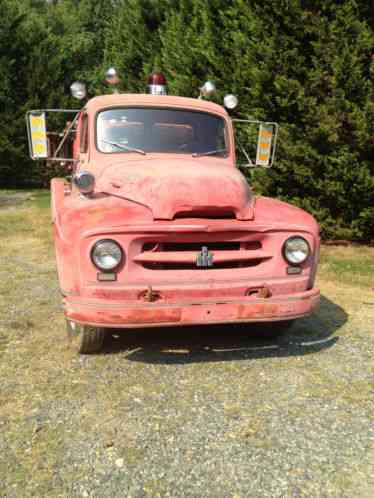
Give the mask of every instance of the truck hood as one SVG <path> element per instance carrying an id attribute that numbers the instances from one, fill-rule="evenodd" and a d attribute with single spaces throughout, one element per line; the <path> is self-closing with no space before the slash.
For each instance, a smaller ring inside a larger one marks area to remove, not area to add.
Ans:
<path id="1" fill-rule="evenodd" d="M 154 219 L 172 220 L 176 217 L 234 217 L 240 220 L 250 220 L 254 217 L 253 198 L 245 177 L 234 167 L 222 162 L 213 160 L 209 157 L 209 162 L 197 158 L 188 160 L 184 159 L 179 160 L 151 159 L 118 162 L 108 166 L 97 180 L 97 191 L 116 196 L 145 206 L 151 210 Z"/>

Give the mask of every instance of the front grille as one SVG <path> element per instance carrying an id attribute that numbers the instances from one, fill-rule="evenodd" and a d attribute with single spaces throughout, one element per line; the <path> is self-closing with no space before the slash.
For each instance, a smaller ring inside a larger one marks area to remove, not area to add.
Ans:
<path id="1" fill-rule="evenodd" d="M 200 267 L 195 263 L 185 263 L 181 262 L 177 263 L 167 262 L 169 263 L 161 262 L 146 262 L 142 264 L 143 268 L 150 270 L 201 270 L 199 271 L 206 270 L 229 269 L 244 268 L 251 267 L 259 265 L 262 261 L 258 260 L 257 261 L 237 262 L 213 263 L 213 266 L 204 268 Z"/>
<path id="2" fill-rule="evenodd" d="M 196 252 L 200 251 L 203 246 L 207 247 L 209 251 L 240 250 L 240 242 L 165 242 L 161 243 L 153 242 L 149 242 L 143 245 L 142 252 L 147 251 L 169 252 L 182 251 L 196 251 Z"/>
<path id="3" fill-rule="evenodd" d="M 244 242 L 228 241 L 219 242 L 215 241 L 183 242 L 167 242 L 149 241 L 143 244 L 140 254 L 134 257 L 134 261 L 139 264 L 144 268 L 150 270 L 187 270 L 204 271 L 208 269 L 218 270 L 221 269 L 228 269 L 245 268 L 257 266 L 267 259 L 272 258 L 271 254 L 262 250 L 262 245 L 260 241 L 248 241 Z M 201 253 L 208 255 L 212 260 L 212 264 L 201 265 Z"/>

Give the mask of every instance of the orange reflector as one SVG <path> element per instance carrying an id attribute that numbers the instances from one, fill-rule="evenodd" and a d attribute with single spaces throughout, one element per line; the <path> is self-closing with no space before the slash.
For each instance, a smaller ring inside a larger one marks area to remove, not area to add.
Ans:
<path id="1" fill-rule="evenodd" d="M 45 113 L 41 112 L 40 114 L 30 114 L 29 118 L 30 134 L 32 153 L 32 157 L 35 159 L 48 157 L 48 149 L 46 127 Z"/>
<path id="2" fill-rule="evenodd" d="M 273 126 L 262 123 L 260 125 L 258 139 L 257 152 L 256 161 L 256 165 L 263 166 L 269 166 L 271 154 L 271 150 L 273 133 Z"/>

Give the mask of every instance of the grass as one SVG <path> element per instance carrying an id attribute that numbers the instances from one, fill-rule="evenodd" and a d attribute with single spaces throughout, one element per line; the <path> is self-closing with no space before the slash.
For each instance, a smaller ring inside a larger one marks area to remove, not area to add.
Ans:
<path id="1" fill-rule="evenodd" d="M 322 278 L 336 281 L 334 282 L 365 287 L 374 288 L 374 247 L 355 245 L 349 246 L 325 246 L 322 248 L 320 261 L 319 274 Z"/>
<path id="2" fill-rule="evenodd" d="M 170 441 L 170 447 L 178 448 L 180 439 L 190 426 L 197 427 L 205 420 L 204 437 L 209 451 L 239 445 L 237 452 L 246 452 L 243 463 L 254 455 L 263 460 L 264 483 L 276 450 L 283 454 L 280 466 L 286 463 L 311 474 L 302 486 L 306 496 L 317 496 L 311 486 L 319 478 L 334 490 L 327 497 L 355 496 L 355 487 L 359 481 L 363 497 L 368 492 L 367 481 L 372 473 L 365 453 L 359 453 L 360 444 L 371 428 L 365 421 L 373 415 L 369 405 L 373 371 L 372 339 L 374 307 L 364 303 L 373 302 L 374 248 L 364 246 L 322 247 L 318 282 L 324 296 L 321 308 L 313 317 L 303 319 L 275 350 L 239 334 L 223 333 L 219 327 L 208 331 L 141 332 L 110 342 L 107 354 L 79 358 L 67 347 L 55 266 L 49 207 L 49 193 L 45 191 L 20 192 L 0 191 L 0 228 L 0 496 L 70 497 L 81 496 L 97 481 L 98 491 L 91 496 L 126 496 L 122 489 L 129 489 L 127 479 L 138 490 L 128 496 L 166 496 L 170 490 L 169 479 L 174 479 L 166 465 L 167 453 L 153 454 L 163 441 Z M 201 452 L 192 432 L 191 445 L 181 451 L 185 456 L 180 468 L 197 470 Z M 305 430 L 314 445 L 311 453 L 306 449 L 291 450 L 292 457 L 282 451 L 292 439 L 287 434 L 287 430 L 296 437 Z M 321 441 L 328 441 L 326 452 L 336 449 L 339 456 L 325 454 L 334 469 L 326 477 L 324 465 L 313 458 Z M 227 482 L 220 496 L 246 496 L 243 490 L 233 490 Z M 206 478 L 206 498 L 219 475 L 215 471 Z M 192 489 L 186 473 L 186 496 L 198 496 Z M 142 493 L 134 479 L 145 471 Z M 191 424 L 200 410 L 205 410 L 199 423 Z M 208 432 L 215 423 L 220 439 Z M 322 424 L 323 438 L 316 432 L 317 420 Z M 288 480 L 298 482 L 299 476 L 289 473 Z M 123 470 L 115 466 L 118 459 L 123 460 Z M 350 478 L 348 484 L 344 477 L 348 467 Z M 345 485 L 353 487 L 343 495 Z M 170 496 L 183 496 L 176 491 Z"/>

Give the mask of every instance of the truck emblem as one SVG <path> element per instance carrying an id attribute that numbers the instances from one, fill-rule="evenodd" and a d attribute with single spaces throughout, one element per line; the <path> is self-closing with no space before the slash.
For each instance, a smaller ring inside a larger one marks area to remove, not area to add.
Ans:
<path id="1" fill-rule="evenodd" d="M 198 267 L 205 267 L 205 268 L 214 266 L 213 265 L 213 255 L 208 249 L 206 246 L 203 246 L 200 253 L 198 254 L 196 263 Z"/>

